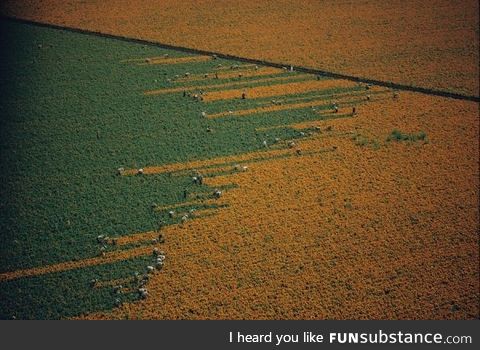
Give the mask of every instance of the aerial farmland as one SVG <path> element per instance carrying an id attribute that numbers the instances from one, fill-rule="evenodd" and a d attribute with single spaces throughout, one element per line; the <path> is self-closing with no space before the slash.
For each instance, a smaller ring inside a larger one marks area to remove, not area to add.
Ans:
<path id="1" fill-rule="evenodd" d="M 385 4 L 370 0 L 361 6 L 346 2 L 325 1 L 322 20 L 315 21 L 318 2 L 302 1 L 289 12 L 286 4 L 276 6 L 270 1 L 227 6 L 218 1 L 199 1 L 192 5 L 171 1 L 139 1 L 134 9 L 127 3 L 65 1 L 60 7 L 46 1 L 6 1 L 1 11 L 0 136 L 0 319 L 474 319 L 479 317 L 479 158 L 478 3 L 434 1 Z M 362 43 L 355 35 L 357 29 L 368 27 Z M 408 24 L 395 43 L 390 42 L 404 22 Z M 272 22 L 259 27 L 266 12 L 271 14 Z M 302 29 L 314 31 L 310 39 L 302 39 Z M 334 21 L 339 27 L 332 36 L 327 33 Z M 408 18 L 416 10 L 422 20 Z M 373 31 L 385 25 L 393 31 Z M 280 22 L 290 24 L 277 33 Z M 198 18 L 209 18 L 209 28 Z M 414 35 L 415 30 L 426 33 L 424 37 Z"/>

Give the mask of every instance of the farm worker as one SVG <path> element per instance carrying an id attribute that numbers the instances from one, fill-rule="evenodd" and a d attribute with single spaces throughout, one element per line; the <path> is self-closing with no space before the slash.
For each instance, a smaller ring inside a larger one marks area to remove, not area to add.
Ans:
<path id="1" fill-rule="evenodd" d="M 352 115 L 355 115 L 356 113 L 356 109 L 355 105 L 352 109 Z"/>
<path id="2" fill-rule="evenodd" d="M 183 192 L 184 198 L 185 199 L 187 199 L 188 195 L 188 193 L 187 189 L 184 189 L 184 194 Z"/>
<path id="3" fill-rule="evenodd" d="M 220 79 L 218 77 L 218 73 L 215 73 L 215 79 Z"/>
<path id="4" fill-rule="evenodd" d="M 338 107 L 336 102 L 333 102 L 333 105 L 334 113 L 338 113 Z"/>
<path id="5" fill-rule="evenodd" d="M 242 92 L 242 99 L 246 99 L 246 92 Z"/>
<path id="6" fill-rule="evenodd" d="M 186 97 L 187 95 L 187 93 L 184 89 L 183 93 L 183 97 Z"/>
<path id="7" fill-rule="evenodd" d="M 198 178 L 198 184 L 201 185 L 203 184 L 203 176 L 202 175 L 198 175 L 197 180 Z"/>
<path id="8" fill-rule="evenodd" d="M 164 243 L 165 241 L 165 239 L 162 233 L 160 233 L 158 237 L 158 243 Z"/>

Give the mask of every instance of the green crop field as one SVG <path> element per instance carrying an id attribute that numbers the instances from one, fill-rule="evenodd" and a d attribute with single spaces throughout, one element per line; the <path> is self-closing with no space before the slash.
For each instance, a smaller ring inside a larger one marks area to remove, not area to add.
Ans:
<path id="1" fill-rule="evenodd" d="M 336 94 L 357 94 L 361 87 L 341 87 L 288 95 L 284 103 L 320 101 L 316 110 L 308 107 L 256 113 L 255 118 L 234 115 L 223 118 L 202 118 L 201 113 L 212 114 L 260 107 L 270 103 L 271 97 L 251 99 L 222 99 L 205 103 L 184 96 L 182 91 L 146 96 L 145 91 L 196 85 L 196 90 L 218 91 L 227 89 L 210 85 L 240 82 L 232 88 L 249 88 L 263 84 L 258 80 L 285 76 L 294 81 L 316 80 L 312 76 L 291 72 L 260 76 L 230 77 L 222 79 L 175 80 L 175 76 L 212 74 L 220 63 L 225 67 L 243 63 L 219 59 L 172 64 L 137 64 L 147 57 L 184 57 L 192 55 L 162 48 L 7 21 L 0 21 L 2 35 L 0 39 L 1 65 L 0 143 L 2 171 L 0 175 L 0 274 L 99 257 L 101 247 L 96 236 L 120 237 L 158 229 L 160 224 L 168 225 L 177 223 L 179 218 L 169 218 L 165 211 L 152 210 L 152 206 L 165 206 L 186 202 L 184 191 L 211 195 L 213 189 L 205 185 L 192 185 L 191 174 L 175 176 L 166 173 L 147 176 L 117 176 L 117 168 L 133 169 L 240 154 L 263 149 L 263 140 L 273 145 L 276 138 L 287 140 L 302 137 L 303 132 L 287 127 L 270 128 L 299 122 L 345 116 L 316 113 L 322 109 L 331 109 L 330 99 Z M 0 279 L 0 319 L 43 319 L 67 318 L 94 311 L 111 309 L 118 303 L 139 298 L 134 281 L 127 282 L 128 292 L 117 294 L 107 281 L 128 279 L 137 272 L 143 275 L 152 258 L 149 254 L 79 267 Z M 106 245 L 106 252 L 153 244 L 148 242 L 122 246 Z M 92 278 L 105 283 L 105 287 L 91 287 Z M 280 84 L 285 81 L 272 79 L 267 85 Z M 359 98 L 348 103 L 361 103 Z"/>

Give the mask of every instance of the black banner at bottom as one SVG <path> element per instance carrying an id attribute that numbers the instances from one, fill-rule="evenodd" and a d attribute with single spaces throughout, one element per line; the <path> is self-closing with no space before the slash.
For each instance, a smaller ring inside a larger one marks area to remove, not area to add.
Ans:
<path id="1" fill-rule="evenodd" d="M 146 347 L 153 349 L 169 348 L 230 349 L 387 349 L 467 349 L 478 348 L 478 335 L 480 322 L 476 321 L 4 321 L 0 322 L 0 335 L 4 349 L 17 349 L 29 347 L 55 349 L 69 349 L 73 348 L 94 349 L 98 348 L 111 349 L 138 349 Z"/>

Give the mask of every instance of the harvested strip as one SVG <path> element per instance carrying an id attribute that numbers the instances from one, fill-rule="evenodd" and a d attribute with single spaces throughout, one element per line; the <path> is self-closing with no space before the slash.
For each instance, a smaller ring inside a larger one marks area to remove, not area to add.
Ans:
<path id="1" fill-rule="evenodd" d="M 140 63 L 137 64 L 140 65 L 156 65 L 160 64 L 164 65 L 177 64 L 188 63 L 201 62 L 208 61 L 212 59 L 212 57 L 208 56 L 188 56 L 186 57 L 179 57 L 169 58 L 157 59 L 153 59 L 148 62 Z"/>
<path id="2" fill-rule="evenodd" d="M 330 98 L 334 101 L 336 101 L 340 98 L 345 97 L 356 97 L 360 96 L 373 95 L 373 96 L 390 92 L 391 91 L 387 89 L 377 88 L 373 91 L 371 90 L 367 95 L 365 90 L 356 88 L 355 88 L 344 91 L 337 92 L 333 89 L 325 90 L 318 94 L 303 96 L 285 96 L 280 100 L 276 100 L 275 104 L 279 105 L 284 104 L 289 104 L 295 102 L 306 100 L 323 99 Z M 377 99 L 370 99 L 373 100 L 379 100 Z"/>
<path id="3" fill-rule="evenodd" d="M 267 86 L 261 86 L 249 88 L 246 92 L 249 99 L 294 94 L 325 89 L 335 87 L 354 87 L 355 83 L 345 80 L 311 80 L 313 81 L 292 82 L 292 83 Z M 232 89 L 234 90 L 218 91 L 211 92 L 204 97 L 204 102 L 229 99 L 240 98 L 245 89 Z"/>
<path id="4" fill-rule="evenodd" d="M 281 70 L 277 68 L 270 67 L 266 67 L 258 70 L 240 71 L 233 71 L 231 72 L 218 74 L 219 78 L 223 78 L 223 79 L 239 77 L 240 74 L 244 77 L 262 76 L 266 75 L 281 74 L 285 73 Z"/>
<path id="5" fill-rule="evenodd" d="M 354 90 L 343 92 L 333 92 L 332 90 L 328 90 L 319 94 L 304 96 L 297 97 L 293 97 L 285 96 L 284 100 L 279 101 L 277 102 L 289 103 L 302 101 L 306 100 L 310 100 L 323 98 L 327 97 L 336 98 L 343 96 L 356 96 L 363 95 L 366 93 L 363 91 Z"/>
<path id="6" fill-rule="evenodd" d="M 260 113 L 280 111 L 286 110 L 308 108 L 306 107 L 324 106 L 328 106 L 331 104 L 324 101 L 326 100 L 317 101 L 313 101 L 300 103 L 280 105 L 269 105 L 251 109 L 232 111 L 232 113 L 228 112 L 223 112 L 215 114 L 211 114 L 206 117 L 211 119 L 228 116 L 242 116 L 255 114 Z M 346 101 L 347 104 L 354 101 Z"/>
<path id="7" fill-rule="evenodd" d="M 217 166 L 211 167 L 213 166 L 207 167 L 203 167 L 195 170 L 199 172 L 202 176 L 207 177 L 211 175 L 213 173 L 220 171 L 226 171 L 233 170 L 233 166 L 229 165 L 227 166 Z M 180 171 L 172 173 L 172 176 L 183 176 L 188 175 L 188 173 L 193 171 L 185 170 L 184 171 Z"/>
<path id="8" fill-rule="evenodd" d="M 95 284 L 95 288 L 99 288 L 114 287 L 120 285 L 127 284 L 135 279 L 131 277 L 127 277 L 125 278 L 118 279 L 103 281 L 99 281 Z"/>
<path id="9" fill-rule="evenodd" d="M 303 79 L 307 77 L 314 78 L 314 76 L 309 74 L 299 74 L 287 76 L 276 77 L 244 81 L 238 81 L 226 83 L 206 85 L 190 86 L 179 87 L 154 90 L 145 91 L 144 94 L 147 95 L 153 95 L 173 93 L 177 92 L 186 91 L 190 91 L 202 89 L 202 90 L 219 88 L 233 86 L 248 84 L 261 83 L 265 83 L 279 81 L 285 81 L 299 79 Z"/>
<path id="10" fill-rule="evenodd" d="M 228 206 L 228 203 L 224 202 L 219 202 L 219 200 L 217 199 L 210 199 L 199 203 L 197 206 L 200 208 L 196 209 L 194 207 L 193 214 L 194 217 L 198 212 L 205 210 L 216 209 L 222 208 Z M 181 215 L 190 213 L 190 209 L 186 206 L 181 206 L 183 207 L 177 207 L 177 216 L 181 216 Z"/>
<path id="11" fill-rule="evenodd" d="M 230 165 L 226 165 L 214 166 L 204 167 L 192 170 L 186 170 L 172 173 L 173 176 L 184 176 L 189 174 L 187 173 L 195 172 L 195 171 L 201 174 L 205 180 L 210 177 L 216 176 L 219 173 L 231 172 L 235 171 L 234 166 L 229 164 Z"/>
<path id="12" fill-rule="evenodd" d="M 213 68 L 216 70 L 235 70 L 247 68 L 253 69 L 253 68 L 258 65 L 252 64 L 246 64 L 242 65 L 237 65 L 237 68 L 233 68 L 233 66 L 231 65 L 226 65 L 228 66 L 223 65 L 219 67 Z"/>
<path id="13" fill-rule="evenodd" d="M 232 156 L 222 157 L 211 159 L 194 161 L 182 163 L 176 163 L 159 166 L 147 167 L 143 168 L 145 174 L 157 174 L 196 169 L 204 167 L 219 165 L 223 165 L 235 162 L 245 162 L 254 160 L 265 159 L 286 154 L 292 151 L 288 149 L 279 149 L 281 150 L 261 151 L 253 152 Z M 129 169 L 124 172 L 124 176 L 131 175 L 135 175 L 138 171 L 135 169 Z"/>
<path id="14" fill-rule="evenodd" d="M 328 91 L 322 94 L 316 94 L 311 96 L 293 97 L 288 97 L 288 96 L 284 99 L 283 104 L 289 104 L 306 100 L 320 100 L 320 99 L 324 100 L 328 98 L 332 101 L 338 102 L 340 98 L 341 99 L 347 97 L 358 97 L 365 96 L 365 91 L 352 90 L 354 91 L 336 92 Z M 386 92 L 386 91 L 378 91 L 373 94 L 378 94 Z M 366 102 L 366 97 L 364 97 Z M 276 103 L 279 105 L 281 103 Z"/>
<path id="15" fill-rule="evenodd" d="M 172 176 L 183 176 L 194 173 L 199 173 L 203 176 L 205 180 L 219 172 L 223 172 L 234 171 L 236 163 L 241 163 L 244 161 L 240 161 L 236 162 L 232 162 L 223 164 L 213 164 L 193 169 L 189 169 L 176 171 L 171 173 Z M 269 150 L 278 149 L 278 147 L 271 146 Z"/>
<path id="16" fill-rule="evenodd" d="M 139 292 L 138 291 L 138 287 L 137 287 L 134 285 L 130 284 L 130 286 L 122 289 L 122 294 L 126 294 Z"/>
<path id="17" fill-rule="evenodd" d="M 259 131 L 267 131 L 277 129 L 289 129 L 302 130 L 314 128 L 324 124 L 324 120 L 318 120 L 314 121 L 308 121 L 297 123 L 287 124 L 277 125 L 269 127 L 257 128 L 254 130 Z M 351 116 L 351 112 L 350 114 L 344 114 L 340 116 Z M 341 134 L 335 132 L 335 136 L 341 136 Z"/>
<path id="18" fill-rule="evenodd" d="M 203 176 L 207 177 L 215 176 L 216 173 L 223 172 L 233 171 L 235 170 L 233 165 L 225 165 L 227 166 L 222 166 L 206 168 L 202 168 L 200 169 Z"/>
<path id="19" fill-rule="evenodd" d="M 211 208 L 199 210 L 195 211 L 193 218 L 198 218 L 198 219 L 202 218 L 206 216 L 209 216 L 217 214 L 219 210 L 220 210 L 226 207 L 225 206 L 221 206 L 217 208 Z"/>
<path id="20" fill-rule="evenodd" d="M 267 131 L 277 129 L 289 129 L 302 130 L 315 127 L 319 125 L 316 124 L 320 124 L 317 122 L 324 122 L 323 120 L 320 120 L 316 121 L 309 121 L 298 123 L 287 124 L 277 125 L 269 127 L 256 128 L 255 130 L 258 131 Z M 331 113 L 330 110 L 329 113 Z"/>
<path id="21" fill-rule="evenodd" d="M 218 79 L 223 79 L 238 78 L 240 74 L 243 77 L 251 77 L 269 75 L 279 74 L 283 74 L 284 72 L 277 68 L 270 67 L 266 67 L 258 70 L 235 70 L 227 72 L 217 73 Z M 214 74 L 208 74 L 207 78 L 204 74 L 195 74 L 188 77 L 183 77 L 174 81 L 176 82 L 199 81 L 216 78 Z"/>
<path id="22" fill-rule="evenodd" d="M 346 113 L 340 113 L 342 110 L 340 107 L 339 112 L 335 113 L 331 113 L 333 112 L 331 110 L 327 110 L 315 111 L 316 114 L 323 116 L 328 115 L 332 115 L 341 117 L 346 116 L 352 116 L 352 115 L 351 111 Z M 349 109 L 350 111 L 350 108 Z"/>
<path id="23" fill-rule="evenodd" d="M 106 255 L 102 257 L 89 258 L 87 259 L 76 261 L 70 261 L 57 264 L 7 272 L 0 274 L 0 282 L 21 278 L 35 276 L 52 273 L 82 268 L 86 267 L 111 263 L 145 255 L 151 253 L 151 247 L 142 247 L 129 250 L 125 250 L 106 253 Z"/>
<path id="24" fill-rule="evenodd" d="M 150 60 L 159 60 L 166 59 L 169 57 L 167 56 L 157 56 L 155 57 L 149 57 L 141 58 L 127 59 L 121 60 L 120 63 L 131 63 L 129 62 L 138 63 L 145 63 Z"/>
<path id="25" fill-rule="evenodd" d="M 204 205 L 208 205 L 216 203 L 216 202 L 212 200 L 209 200 L 205 201 L 194 201 L 179 203 L 171 205 L 159 207 L 156 207 L 155 210 L 158 211 L 169 210 L 183 207 L 192 206 Z"/>
<path id="26" fill-rule="evenodd" d="M 150 241 L 153 239 L 158 237 L 159 233 L 159 231 L 145 231 L 147 232 L 142 232 L 120 237 L 117 240 L 117 244 L 120 245 L 125 245 L 138 242 L 141 241 Z M 151 252 L 151 246 L 149 249 L 150 249 Z"/>

